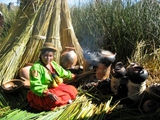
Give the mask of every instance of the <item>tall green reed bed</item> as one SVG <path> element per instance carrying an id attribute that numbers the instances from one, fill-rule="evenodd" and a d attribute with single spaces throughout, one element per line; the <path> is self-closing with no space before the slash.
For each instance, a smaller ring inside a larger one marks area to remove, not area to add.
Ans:
<path id="1" fill-rule="evenodd" d="M 103 2 L 100 0 L 98 0 L 102 2 L 95 2 L 91 1 L 86 4 L 80 4 L 76 6 L 71 6 L 71 12 L 72 20 L 75 32 L 78 39 L 82 47 L 92 49 L 103 48 L 117 53 L 117 61 L 127 61 L 127 57 L 131 58 L 132 54 L 137 47 L 137 43 L 141 41 L 145 41 L 146 45 L 143 50 L 143 55 L 153 53 L 154 50 L 159 48 L 160 40 L 159 41 L 160 35 L 160 28 L 159 30 L 160 22 L 160 3 L 156 0 L 141 0 L 140 2 L 136 2 L 139 0 L 123 0 L 124 2 L 119 1 L 121 0 L 114 0 L 112 3 L 111 0 L 107 0 Z M 152 47 L 154 43 L 154 48 Z"/>
<path id="2" fill-rule="evenodd" d="M 7 36 L 8 32 L 12 25 L 15 21 L 16 14 L 18 9 L 18 5 L 17 8 L 16 6 L 14 10 L 8 10 L 7 5 L 2 3 L 0 5 L 0 10 L 3 14 L 4 18 L 4 23 L 5 21 L 3 31 L 0 37 L 0 42 L 2 40 Z"/>

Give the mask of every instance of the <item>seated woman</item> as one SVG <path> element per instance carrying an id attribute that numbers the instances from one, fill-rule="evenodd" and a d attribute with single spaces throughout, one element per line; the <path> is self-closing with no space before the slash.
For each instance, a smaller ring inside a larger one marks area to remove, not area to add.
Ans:
<path id="1" fill-rule="evenodd" d="M 47 41 L 41 49 L 40 59 L 35 63 L 32 66 L 30 70 L 30 89 L 27 95 L 27 98 L 30 104 L 30 106 L 36 109 L 41 111 L 44 110 L 52 110 L 56 107 L 64 105 L 69 103 L 70 101 L 75 99 L 77 94 L 78 93 L 76 88 L 74 86 L 65 84 L 63 83 L 63 79 L 73 80 L 75 79 L 75 75 L 71 73 L 71 72 L 64 69 L 58 64 L 54 61 L 53 62 L 54 56 L 54 54 L 56 51 L 53 44 L 48 42 Z"/>

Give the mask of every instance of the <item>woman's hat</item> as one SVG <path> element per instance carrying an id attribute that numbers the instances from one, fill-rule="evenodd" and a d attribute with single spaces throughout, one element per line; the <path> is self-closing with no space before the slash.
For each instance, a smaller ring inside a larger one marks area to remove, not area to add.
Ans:
<path id="1" fill-rule="evenodd" d="M 40 49 L 41 51 L 47 49 L 54 51 L 54 52 L 58 50 L 54 47 L 53 43 L 49 42 L 45 42 L 42 48 Z"/>

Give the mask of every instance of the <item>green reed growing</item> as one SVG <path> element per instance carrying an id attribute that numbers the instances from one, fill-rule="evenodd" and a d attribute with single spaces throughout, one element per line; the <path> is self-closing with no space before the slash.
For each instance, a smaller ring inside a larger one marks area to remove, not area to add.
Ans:
<path id="1" fill-rule="evenodd" d="M 140 0 L 142 1 L 134 0 L 123 0 L 125 1 L 117 0 L 110 0 L 102 1 L 104 0 L 99 0 L 99 2 L 91 2 L 82 5 L 80 4 L 76 6 L 71 7 L 71 14 L 74 28 L 78 39 L 80 43 L 83 48 L 96 49 L 103 48 L 117 53 L 117 61 L 122 61 L 126 62 L 128 57 L 130 58 L 137 47 L 137 42 L 140 42 L 141 40 L 145 41 L 146 45 L 143 50 L 143 54 L 151 54 L 154 50 L 159 48 L 160 28 L 159 30 L 160 22 L 160 3 L 156 0 Z M 153 48 L 153 43 L 155 44 L 154 49 Z"/>

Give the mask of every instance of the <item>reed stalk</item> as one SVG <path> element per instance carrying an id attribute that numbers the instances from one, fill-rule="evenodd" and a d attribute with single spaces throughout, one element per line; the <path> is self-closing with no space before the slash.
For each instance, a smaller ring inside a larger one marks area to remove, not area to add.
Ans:
<path id="1" fill-rule="evenodd" d="M 46 0 L 43 5 L 41 10 L 39 12 L 36 19 L 35 18 L 34 24 L 33 31 L 31 36 L 27 44 L 26 49 L 23 55 L 21 63 L 19 66 L 19 68 L 22 68 L 25 64 L 26 63 L 31 62 L 29 63 L 34 63 L 39 57 L 40 49 L 43 45 L 44 41 L 45 43 L 47 31 L 49 25 L 50 17 L 51 19 L 51 14 L 53 10 L 53 6 L 55 1 L 53 0 Z"/>
<path id="2" fill-rule="evenodd" d="M 61 17 L 60 19 L 61 9 L 61 0 L 55 0 L 55 2 L 53 8 L 55 9 L 53 9 L 49 25 L 47 34 L 46 41 L 51 42 L 52 42 L 57 50 L 57 52 L 55 54 L 55 60 L 59 65 L 60 61 L 60 53 L 62 49 L 61 45 L 60 36 L 60 25 Z"/>
<path id="3" fill-rule="evenodd" d="M 28 42 L 32 32 L 33 31 L 34 21 L 36 18 L 38 12 L 41 8 L 42 5 L 44 1 L 40 0 L 36 0 L 32 1 L 33 0 L 29 1 L 28 2 L 24 9 L 19 9 L 20 12 L 21 10 L 21 15 L 17 19 L 10 31 L 8 36 L 5 40 L 4 44 L 1 46 L 0 51 L 0 65 L 1 69 L 0 72 L 4 81 L 8 81 L 14 78 L 16 72 L 18 68 L 19 63 L 21 60 L 24 52 L 26 48 L 26 45 Z M 35 6 L 38 8 L 34 9 L 33 10 L 33 5 L 35 8 Z"/>

